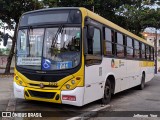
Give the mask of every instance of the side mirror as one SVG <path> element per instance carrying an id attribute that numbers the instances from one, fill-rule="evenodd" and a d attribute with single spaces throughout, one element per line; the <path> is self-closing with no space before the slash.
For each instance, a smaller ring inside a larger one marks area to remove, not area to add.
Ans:
<path id="1" fill-rule="evenodd" d="M 89 24 L 87 31 L 87 38 L 89 39 L 93 39 L 94 33 L 94 26 L 90 26 Z"/>
<path id="2" fill-rule="evenodd" d="M 3 46 L 6 46 L 8 41 L 8 33 L 6 33 L 3 38 L 4 42 L 3 41 Z"/>

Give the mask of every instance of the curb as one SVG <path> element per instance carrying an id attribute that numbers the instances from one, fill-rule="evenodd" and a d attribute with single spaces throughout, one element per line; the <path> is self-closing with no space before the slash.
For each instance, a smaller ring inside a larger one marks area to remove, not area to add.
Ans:
<path id="1" fill-rule="evenodd" d="M 98 108 L 91 110 L 90 112 L 84 113 L 76 117 L 73 117 L 66 120 L 86 120 L 92 117 L 95 117 L 98 113 L 98 111 L 101 111 L 107 108 L 110 108 L 112 106 L 110 105 L 103 105 Z"/>

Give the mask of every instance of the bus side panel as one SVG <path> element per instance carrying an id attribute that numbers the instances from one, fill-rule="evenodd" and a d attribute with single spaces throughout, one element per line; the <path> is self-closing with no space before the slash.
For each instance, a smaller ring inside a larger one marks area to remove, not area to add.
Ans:
<path id="1" fill-rule="evenodd" d="M 104 69 L 102 68 L 103 64 L 100 65 L 95 65 L 89 66 L 87 67 L 86 65 L 85 70 L 85 85 L 84 100 L 84 104 L 86 104 L 99 99 L 102 98 L 104 89 L 103 87 L 100 87 L 104 85 L 104 77 L 99 74 L 101 68 Z"/>
<path id="2" fill-rule="evenodd" d="M 141 65 L 140 63 L 141 67 L 141 72 L 143 72 L 144 70 L 145 74 L 145 82 L 147 82 L 151 80 L 154 76 L 154 62 L 150 61 L 141 61 Z"/>
<path id="3" fill-rule="evenodd" d="M 116 80 L 115 81 L 116 87 L 115 91 L 117 92 L 121 91 L 121 85 L 124 84 L 125 81 L 121 80 L 122 77 L 123 79 L 126 75 L 126 65 L 125 60 L 116 59 L 108 58 L 104 57 L 101 64 L 99 65 L 86 66 L 85 69 L 85 87 L 84 100 L 84 104 L 86 104 L 88 103 L 102 98 L 104 93 L 104 89 L 105 83 L 107 79 L 107 78 L 111 73 L 115 73 L 113 74 Z"/>
<path id="4" fill-rule="evenodd" d="M 128 88 L 130 88 L 140 84 L 141 80 L 141 78 L 142 74 L 141 69 L 139 65 L 139 61 L 133 60 L 126 60 L 127 62 L 127 76 L 126 76 L 129 81 L 129 85 Z"/>
<path id="5" fill-rule="evenodd" d="M 108 58 L 106 58 L 108 63 L 108 65 L 106 69 L 106 71 L 104 71 L 104 74 L 106 74 L 110 72 L 113 73 L 115 80 L 115 88 L 114 93 L 116 93 L 121 91 L 125 88 L 123 87 L 127 87 L 129 84 L 129 82 L 126 78 L 127 73 L 126 75 L 127 65 L 126 60 L 122 59 Z M 125 85 L 125 86 L 123 85 L 124 83 Z M 106 78 L 108 77 L 107 75 Z"/>

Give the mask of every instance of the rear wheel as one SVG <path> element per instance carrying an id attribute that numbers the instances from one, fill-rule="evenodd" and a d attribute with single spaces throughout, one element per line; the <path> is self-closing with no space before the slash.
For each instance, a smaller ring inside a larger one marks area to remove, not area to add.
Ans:
<path id="1" fill-rule="evenodd" d="M 141 84 L 137 87 L 141 90 L 143 90 L 145 86 L 145 75 L 143 74 L 142 73 Z"/>
<path id="2" fill-rule="evenodd" d="M 107 80 L 105 85 L 103 98 L 102 99 L 102 104 L 108 104 L 110 102 L 111 98 L 112 89 L 111 88 L 111 84 L 109 80 Z"/>

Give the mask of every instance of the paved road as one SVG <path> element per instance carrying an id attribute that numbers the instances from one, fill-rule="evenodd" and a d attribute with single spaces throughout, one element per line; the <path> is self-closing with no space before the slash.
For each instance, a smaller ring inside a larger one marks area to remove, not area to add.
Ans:
<path id="1" fill-rule="evenodd" d="M 153 80 L 146 84 L 146 86 L 144 90 L 135 90 L 135 88 L 130 89 L 115 95 L 110 103 L 111 107 L 108 108 L 102 112 L 98 112 L 98 113 L 97 117 L 93 118 L 89 118 L 92 120 L 92 119 L 97 120 L 105 119 L 110 120 L 117 120 L 117 116 L 116 118 L 103 117 L 106 112 L 109 111 L 160 111 L 160 75 L 159 77 L 155 77 Z M 68 105 L 63 105 L 50 103 L 33 101 L 29 101 L 17 99 L 15 102 L 13 97 L 12 99 L 12 89 L 13 91 L 12 84 L 12 77 L 6 77 L 4 78 L 0 77 L 0 111 L 10 110 L 13 111 L 53 111 L 61 116 L 66 116 L 68 117 L 58 117 L 54 118 L 55 119 L 62 120 L 67 118 L 71 118 L 69 116 L 76 116 L 86 112 L 100 107 L 101 106 L 99 102 L 97 101 L 89 104 L 82 107 L 76 107 Z M 130 118 L 124 117 L 126 118 L 118 118 L 118 120 L 131 120 L 135 118 Z M 24 118 L 24 120 L 38 120 L 40 119 L 36 119 Z M 148 118 L 136 118 L 139 120 L 148 120 Z M 47 118 L 42 118 L 41 120 L 45 119 L 50 120 L 52 120 L 53 118 L 49 117 Z M 157 120 L 159 119 L 153 118 L 150 120 Z M 22 120 L 22 118 L 19 119 Z"/>
<path id="2" fill-rule="evenodd" d="M 11 97 L 11 94 L 13 90 L 12 87 L 12 76 L 6 76 L 2 75 L 4 76 L 0 75 L 0 111 L 5 111 L 8 105 L 9 101 Z"/>
<path id="3" fill-rule="evenodd" d="M 58 117 L 54 118 L 55 119 L 61 120 L 70 118 L 74 116 L 77 116 L 91 110 L 101 107 L 101 104 L 98 102 L 97 101 L 90 104 L 86 105 L 82 107 L 77 107 L 69 105 L 56 104 L 52 103 L 43 102 L 33 101 L 28 101 L 20 99 L 14 99 L 13 94 L 13 84 L 12 86 L 13 80 L 13 76 L 6 76 L 0 75 L 0 111 L 24 111 L 33 112 L 42 111 L 42 113 L 43 115 L 45 111 L 49 111 L 48 115 L 54 116 L 53 114 L 59 115 L 57 116 L 61 116 L 63 117 Z M 52 117 L 48 117 L 47 120 L 53 120 L 53 119 Z M 24 118 L 24 120 L 30 120 L 30 118 Z M 50 111 L 54 113 L 50 115 Z M 20 118 L 18 119 L 22 120 L 22 118 Z M 14 119 L 16 120 L 19 118 Z M 43 120 L 43 119 L 44 118 L 40 119 Z M 62 116 L 66 116 L 64 117 Z M 37 120 L 36 118 L 35 120 Z"/>
<path id="4" fill-rule="evenodd" d="M 156 116 L 157 114 L 158 113 L 154 111 L 158 111 L 160 117 L 160 76 L 155 76 L 153 80 L 147 83 L 144 89 L 145 90 L 137 90 L 134 88 L 130 89 L 120 93 L 116 94 L 113 98 L 110 104 L 111 106 L 109 110 L 109 111 L 135 111 L 131 113 L 137 115 L 137 110 L 138 111 L 140 111 L 138 114 L 143 115 L 149 115 L 149 117 L 143 116 L 145 117 L 137 118 L 138 117 L 130 118 L 126 117 L 120 118 L 118 118 L 118 120 L 136 120 L 134 119 L 141 120 L 160 120 L 160 118 L 158 118 L 150 117 L 149 113 L 154 113 Z M 98 113 L 97 118 L 91 118 L 91 120 L 100 120 L 104 119 L 111 120 L 117 120 L 117 118 L 118 117 L 111 117 L 113 118 L 107 117 L 103 117 L 107 115 L 108 108 L 107 110 L 103 110 L 103 111 Z M 126 115 L 129 114 L 129 112 L 123 112 L 120 114 L 124 114 L 124 116 L 128 116 Z M 141 110 L 142 111 L 148 111 L 148 113 L 141 114 Z M 117 113 L 115 112 L 114 115 L 120 116 L 118 112 Z"/>
<path id="5" fill-rule="evenodd" d="M 0 67 L 0 74 L 3 74 L 5 71 L 5 69 L 1 69 Z M 12 69 L 11 67 L 10 73 L 13 73 L 14 71 L 13 67 Z"/>

